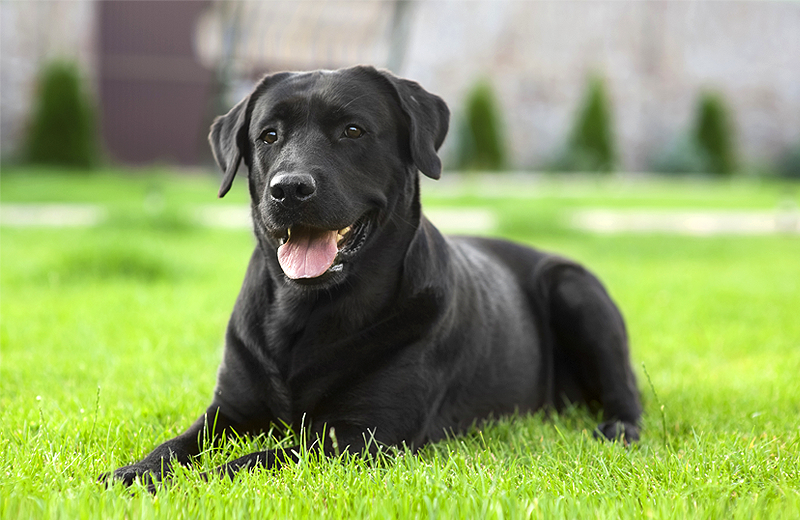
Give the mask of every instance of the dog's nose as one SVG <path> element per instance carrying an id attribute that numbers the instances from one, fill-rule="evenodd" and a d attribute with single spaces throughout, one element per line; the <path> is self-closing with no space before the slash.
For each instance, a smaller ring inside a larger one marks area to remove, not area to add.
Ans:
<path id="1" fill-rule="evenodd" d="M 271 198 L 276 201 L 288 205 L 294 205 L 306 202 L 315 196 L 316 188 L 316 184 L 313 177 L 308 174 L 281 174 L 274 177 L 269 184 L 269 193 Z"/>

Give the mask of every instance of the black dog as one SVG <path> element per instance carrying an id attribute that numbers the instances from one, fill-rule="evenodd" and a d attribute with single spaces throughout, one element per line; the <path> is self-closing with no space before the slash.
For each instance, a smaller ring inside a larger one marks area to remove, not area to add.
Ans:
<path id="1" fill-rule="evenodd" d="M 265 431 L 282 422 L 299 429 L 301 424 L 325 454 L 338 449 L 358 453 L 374 451 L 379 444 L 417 447 L 463 430 L 481 419 L 575 403 L 602 406 L 607 420 L 598 427 L 599 437 L 636 441 L 641 410 L 622 317 L 597 278 L 575 263 L 502 240 L 445 237 L 421 214 L 418 172 L 439 179 L 441 167 L 437 152 L 448 130 L 449 111 L 443 100 L 410 81 L 365 66 L 332 71 L 281 73 L 265 77 L 251 94 L 213 124 L 209 137 L 215 158 L 225 173 L 219 197 L 228 192 L 241 161 L 248 166 L 253 219 L 257 243 L 227 330 L 225 350 L 211 406 L 186 432 L 162 444 L 140 462 L 115 470 L 113 476 L 129 484 L 137 477 L 159 480 L 173 463 L 187 463 L 208 436 Z M 255 466 L 274 467 L 296 458 L 296 448 L 252 453 L 218 468 L 224 475 Z"/>

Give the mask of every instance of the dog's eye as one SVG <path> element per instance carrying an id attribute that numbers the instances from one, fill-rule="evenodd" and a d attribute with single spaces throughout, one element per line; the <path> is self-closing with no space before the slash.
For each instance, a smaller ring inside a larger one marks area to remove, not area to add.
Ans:
<path id="1" fill-rule="evenodd" d="M 360 127 L 353 125 L 348 125 L 344 132 L 344 136 L 351 139 L 356 139 L 361 137 L 365 133 Z"/>
<path id="2" fill-rule="evenodd" d="M 268 129 L 261 134 L 259 138 L 263 141 L 268 144 L 272 144 L 276 142 L 278 138 L 277 130 L 272 129 Z"/>

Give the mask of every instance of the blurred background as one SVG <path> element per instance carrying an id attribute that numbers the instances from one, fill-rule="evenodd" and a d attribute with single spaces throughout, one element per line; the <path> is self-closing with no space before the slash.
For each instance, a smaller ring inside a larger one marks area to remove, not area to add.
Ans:
<path id="1" fill-rule="evenodd" d="M 421 178 L 424 213 L 442 232 L 500 236 L 577 260 L 598 274 L 624 313 L 646 410 L 643 450 L 590 460 L 586 468 L 606 467 L 620 486 L 609 507 L 620 517 L 617 496 L 635 513 L 690 511 L 683 516 L 776 518 L 775 506 L 797 515 L 800 377 L 800 1 L 518 1 L 514 0 L 254 1 L 0 0 L 0 472 L 11 484 L 0 488 L 0 504 L 11 503 L 9 518 L 110 516 L 105 501 L 100 514 L 71 511 L 96 494 L 95 476 L 147 452 L 149 439 L 183 429 L 186 419 L 207 404 L 226 325 L 254 244 L 245 171 L 222 201 L 217 199 L 220 175 L 205 140 L 213 118 L 228 111 L 264 74 L 289 69 L 330 69 L 364 63 L 388 69 L 443 97 L 452 111 L 450 131 L 441 152 L 445 171 L 440 181 Z M 555 478 L 534 471 L 521 511 L 537 500 L 565 494 L 561 460 Z M 594 418 L 580 416 L 575 427 L 542 434 L 543 454 L 562 451 L 563 441 L 583 439 Z M 637 465 L 646 487 L 628 485 L 631 464 Z M 448 495 L 424 501 L 444 504 L 452 491 L 449 481 L 435 488 Z M 27 497 L 29 508 L 14 516 L 14 497 Z M 537 428 L 523 438 L 540 442 Z M 483 496 L 463 503 L 485 504 Z"/>
<path id="2" fill-rule="evenodd" d="M 726 1 L 468 1 L 414 0 L 376 1 L 17 1 L 2 0 L 1 119 L 3 166 L 27 163 L 64 164 L 90 168 L 99 165 L 175 165 L 211 169 L 212 160 L 205 140 L 210 122 L 244 96 L 263 74 L 280 70 L 331 69 L 366 62 L 416 80 L 445 99 L 453 112 L 451 131 L 441 153 L 449 170 L 598 171 L 762 175 L 800 177 L 800 2 Z"/>

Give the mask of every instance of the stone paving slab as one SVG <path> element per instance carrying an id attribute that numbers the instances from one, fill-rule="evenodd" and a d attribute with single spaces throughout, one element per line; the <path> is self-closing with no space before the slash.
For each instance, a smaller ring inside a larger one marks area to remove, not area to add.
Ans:
<path id="1" fill-rule="evenodd" d="M 0 225 L 12 227 L 88 227 L 100 224 L 107 216 L 105 209 L 98 205 L 86 204 L 9 204 L 3 203 L 0 207 Z"/>
<path id="2" fill-rule="evenodd" d="M 788 208 L 784 210 L 768 211 L 696 210 L 646 210 L 588 209 L 575 211 L 567 220 L 573 228 L 605 234 L 626 232 L 641 233 L 666 233 L 697 236 L 720 235 L 730 234 L 735 235 L 800 234 L 800 210 Z"/>

